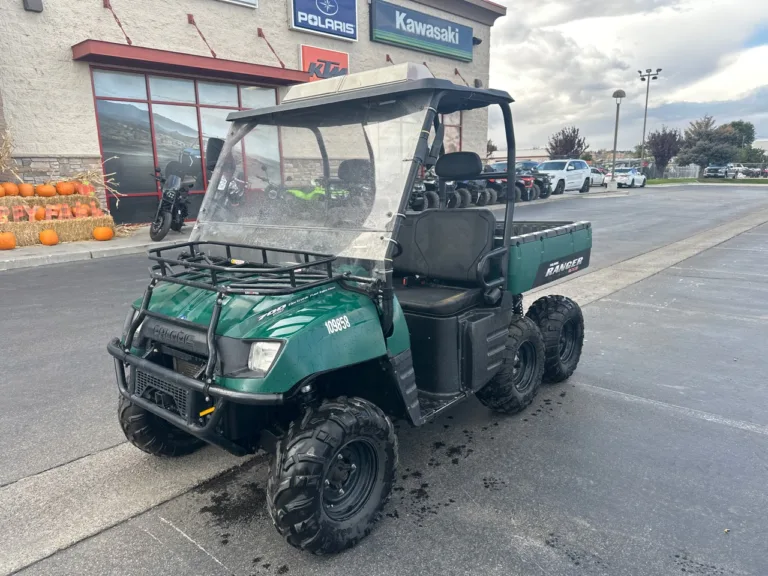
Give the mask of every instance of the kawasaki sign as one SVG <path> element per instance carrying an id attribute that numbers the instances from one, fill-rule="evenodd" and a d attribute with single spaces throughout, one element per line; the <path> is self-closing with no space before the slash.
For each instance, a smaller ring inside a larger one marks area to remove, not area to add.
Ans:
<path id="1" fill-rule="evenodd" d="M 291 29 L 334 37 L 339 39 L 355 41 L 358 39 L 357 0 L 291 0 L 291 8 L 292 14 Z"/>
<path id="2" fill-rule="evenodd" d="M 382 0 L 371 0 L 371 40 L 408 48 L 467 62 L 473 60 L 473 28 L 410 9 L 401 7 Z"/>

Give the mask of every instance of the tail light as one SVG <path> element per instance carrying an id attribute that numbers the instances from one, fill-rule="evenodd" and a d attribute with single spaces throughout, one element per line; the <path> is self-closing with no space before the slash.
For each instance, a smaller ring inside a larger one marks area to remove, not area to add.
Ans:
<path id="1" fill-rule="evenodd" d="M 533 186 L 534 182 L 534 178 L 530 177 L 523 177 L 521 178 L 526 188 L 534 187 Z"/>

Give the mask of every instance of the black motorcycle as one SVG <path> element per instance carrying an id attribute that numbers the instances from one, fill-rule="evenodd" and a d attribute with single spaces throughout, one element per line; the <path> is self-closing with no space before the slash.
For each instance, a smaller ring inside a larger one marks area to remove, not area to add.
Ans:
<path id="1" fill-rule="evenodd" d="M 159 167 L 155 169 L 154 177 L 162 186 L 162 193 L 155 218 L 150 227 L 150 238 L 154 241 L 160 241 L 165 238 L 169 230 L 180 231 L 189 213 L 189 192 L 196 182 L 196 178 L 192 176 L 181 177 L 175 174 L 169 174 L 165 179 L 161 175 L 161 171 Z"/>

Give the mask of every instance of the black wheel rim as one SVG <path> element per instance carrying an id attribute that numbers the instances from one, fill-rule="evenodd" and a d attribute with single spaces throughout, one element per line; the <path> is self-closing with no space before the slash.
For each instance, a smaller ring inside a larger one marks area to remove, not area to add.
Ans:
<path id="1" fill-rule="evenodd" d="M 325 475 L 323 482 L 323 504 L 326 515 L 334 521 L 341 522 L 353 517 L 364 507 L 374 489 L 378 472 L 378 460 L 374 447 L 365 440 L 356 440 L 345 445 L 334 458 Z"/>
<path id="2" fill-rule="evenodd" d="M 572 359 L 576 349 L 577 328 L 576 324 L 573 320 L 569 320 L 564 324 L 560 334 L 559 349 L 561 362 L 568 363 Z"/>
<path id="3" fill-rule="evenodd" d="M 161 216 L 153 222 L 151 226 L 151 232 L 156 233 L 160 232 L 163 226 L 163 221 L 164 223 L 163 217 Z"/>
<path id="4" fill-rule="evenodd" d="M 516 390 L 522 393 L 527 391 L 533 384 L 535 374 L 536 352 L 534 345 L 529 340 L 522 343 L 517 352 L 514 359 L 513 370 L 513 384 Z"/>

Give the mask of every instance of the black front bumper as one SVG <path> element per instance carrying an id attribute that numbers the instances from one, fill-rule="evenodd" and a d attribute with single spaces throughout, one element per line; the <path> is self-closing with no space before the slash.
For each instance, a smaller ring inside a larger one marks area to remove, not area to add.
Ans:
<path id="1" fill-rule="evenodd" d="M 277 406 L 285 403 L 285 396 L 281 394 L 259 394 L 236 391 L 214 385 L 208 385 L 204 382 L 179 373 L 132 354 L 123 348 L 119 339 L 115 338 L 107 344 L 108 353 L 114 358 L 117 383 L 120 394 L 135 404 L 181 429 L 210 443 L 215 444 L 234 454 L 245 455 L 249 450 L 230 441 L 217 433 L 217 428 L 225 412 L 228 402 L 253 406 Z M 201 424 L 194 401 L 190 402 L 187 408 L 186 418 L 140 396 L 135 393 L 135 379 L 126 377 L 126 369 L 129 365 L 134 369 L 187 392 L 189 397 L 195 397 L 190 393 L 195 392 L 212 399 L 215 409 Z"/>

